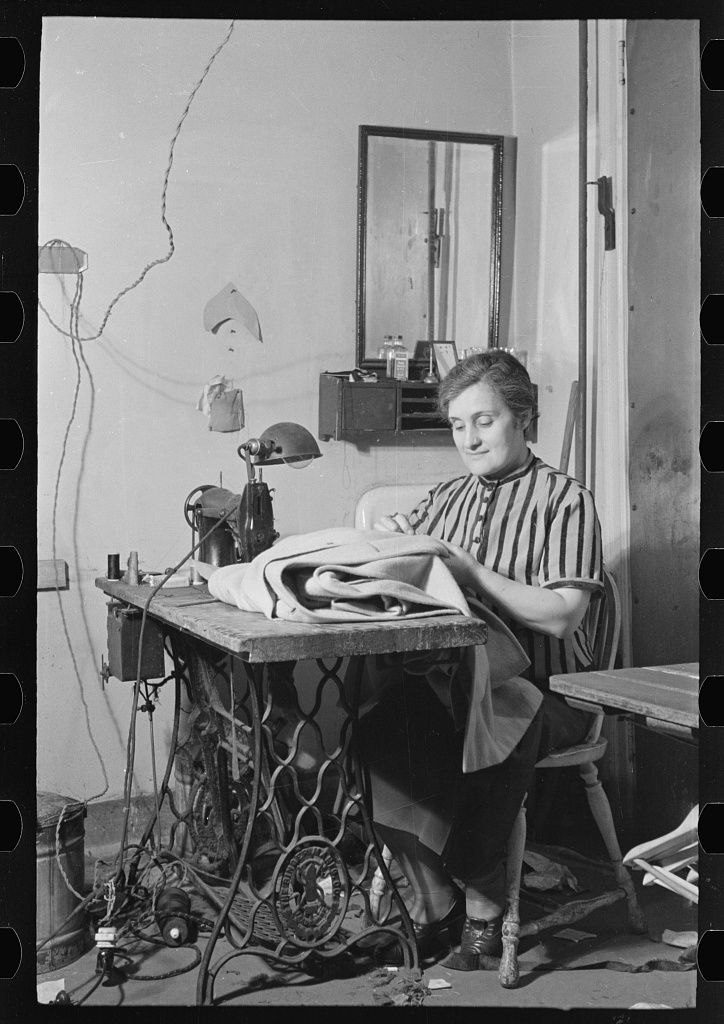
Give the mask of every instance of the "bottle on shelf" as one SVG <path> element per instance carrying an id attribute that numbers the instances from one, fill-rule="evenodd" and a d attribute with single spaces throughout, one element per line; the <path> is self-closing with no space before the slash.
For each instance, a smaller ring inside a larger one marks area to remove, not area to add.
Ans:
<path id="1" fill-rule="evenodd" d="M 386 350 L 386 375 L 388 379 L 392 379 L 394 376 L 394 366 L 395 344 L 395 340 L 393 335 L 388 335 L 388 346 Z"/>
<path id="2" fill-rule="evenodd" d="M 385 374 L 388 378 L 392 376 L 392 363 L 393 341 L 393 336 L 388 334 L 384 336 L 383 342 L 378 351 L 378 359 L 384 362 L 385 366 Z"/>
<path id="3" fill-rule="evenodd" d="M 409 351 L 403 346 L 402 335 L 397 335 L 393 343 L 393 370 L 392 375 L 394 379 L 407 380 L 409 376 Z"/>

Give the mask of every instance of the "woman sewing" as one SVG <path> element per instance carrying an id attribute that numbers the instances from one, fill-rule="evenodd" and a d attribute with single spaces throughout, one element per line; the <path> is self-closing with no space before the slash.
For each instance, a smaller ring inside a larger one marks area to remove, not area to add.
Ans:
<path id="1" fill-rule="evenodd" d="M 439 385 L 438 406 L 449 422 L 466 474 L 436 486 L 411 513 L 383 516 L 375 529 L 429 535 L 443 541 L 449 552 L 449 567 L 459 584 L 510 627 L 531 665 L 509 684 L 508 706 L 497 712 L 498 734 L 494 752 L 478 751 L 486 768 L 464 772 L 461 767 L 463 736 L 439 683 L 463 671 L 463 651 L 448 650 L 397 663 L 377 704 L 362 720 L 361 739 L 370 770 L 376 827 L 406 876 L 413 896 L 408 905 L 422 956 L 431 951 L 444 933 L 454 938 L 461 925 L 460 948 L 446 958 L 443 965 L 464 971 L 478 968 L 480 955 L 500 955 L 502 920 L 505 907 L 505 843 L 532 779 L 535 762 L 552 749 L 581 741 L 586 732 L 589 718 L 547 690 L 548 677 L 554 673 L 585 670 L 593 662 L 588 610 L 591 597 L 603 589 L 600 529 L 591 493 L 576 480 L 546 465 L 529 450 L 525 434 L 535 415 L 535 394 L 525 368 L 510 354 L 494 349 L 466 358 Z M 395 944 L 379 950 L 377 956 L 396 962 L 400 951 Z"/>

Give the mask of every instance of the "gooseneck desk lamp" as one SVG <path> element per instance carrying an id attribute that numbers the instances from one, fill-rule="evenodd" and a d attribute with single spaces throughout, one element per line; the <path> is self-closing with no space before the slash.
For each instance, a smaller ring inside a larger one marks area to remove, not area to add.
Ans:
<path id="1" fill-rule="evenodd" d="M 284 463 L 300 469 L 321 455 L 317 442 L 307 428 L 292 422 L 280 422 L 269 427 L 257 438 L 251 438 L 238 447 L 238 455 L 246 461 L 247 482 L 241 495 L 213 485 L 203 485 L 194 489 L 185 500 L 184 516 L 192 531 L 193 543 L 211 529 L 215 522 L 234 509 L 236 513 L 210 535 L 198 550 L 198 560 L 217 566 L 250 561 L 258 554 L 271 546 L 278 535 L 274 528 L 271 494 L 267 485 L 261 478 L 261 467 Z"/>

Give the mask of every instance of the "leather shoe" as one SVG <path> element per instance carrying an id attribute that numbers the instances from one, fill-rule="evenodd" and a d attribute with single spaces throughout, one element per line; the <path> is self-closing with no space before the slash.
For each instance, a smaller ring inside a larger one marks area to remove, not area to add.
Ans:
<path id="1" fill-rule="evenodd" d="M 488 922 L 466 917 L 462 932 L 459 950 L 452 952 L 441 962 L 441 966 L 454 970 L 469 971 L 484 969 L 483 958 L 490 957 L 500 957 L 502 953 L 502 930 L 503 918 L 501 916 Z"/>
<path id="2" fill-rule="evenodd" d="M 451 942 L 455 941 L 460 933 L 460 928 L 465 912 L 462 900 L 455 900 L 449 911 L 439 920 L 423 924 L 412 922 L 419 957 L 424 958 L 446 933 Z M 399 943 L 393 940 L 380 945 L 376 946 L 374 955 L 376 960 L 385 964 L 401 966 L 403 962 L 402 951 Z"/>

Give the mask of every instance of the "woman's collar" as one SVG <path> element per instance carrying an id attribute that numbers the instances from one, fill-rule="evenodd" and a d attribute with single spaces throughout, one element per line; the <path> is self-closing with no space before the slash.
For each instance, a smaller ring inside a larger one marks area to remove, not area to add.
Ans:
<path id="1" fill-rule="evenodd" d="M 514 481 L 526 475 L 531 469 L 537 458 L 529 448 L 527 450 L 528 454 L 524 463 L 516 469 L 501 477 L 497 478 L 487 478 L 482 476 L 476 477 L 482 486 L 499 485 L 503 483 Z"/>

